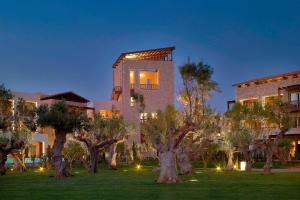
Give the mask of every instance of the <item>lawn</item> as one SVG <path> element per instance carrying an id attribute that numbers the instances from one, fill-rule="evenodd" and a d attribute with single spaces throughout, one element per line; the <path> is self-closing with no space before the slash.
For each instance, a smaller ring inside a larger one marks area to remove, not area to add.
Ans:
<path id="1" fill-rule="evenodd" d="M 268 176 L 265 176 L 258 172 L 247 173 L 241 172 L 222 172 L 218 173 L 213 171 L 207 172 L 197 171 L 192 175 L 183 177 L 183 183 L 176 185 L 166 185 L 155 183 L 158 174 L 152 171 L 152 167 L 142 167 L 141 171 L 137 171 L 132 168 L 122 168 L 115 171 L 111 171 L 102 167 L 97 175 L 89 175 L 83 170 L 73 170 L 74 176 L 63 180 L 58 180 L 49 176 L 53 175 L 53 171 L 48 171 L 41 173 L 31 171 L 25 174 L 21 174 L 16 172 L 9 172 L 6 176 L 0 177 L 0 199 L 53 199 L 99 199 L 103 200 L 116 199 L 137 199 L 142 200 L 153 199 L 168 199 L 172 200 L 181 199 L 299 199 L 300 177 L 300 173 L 274 173 Z"/>

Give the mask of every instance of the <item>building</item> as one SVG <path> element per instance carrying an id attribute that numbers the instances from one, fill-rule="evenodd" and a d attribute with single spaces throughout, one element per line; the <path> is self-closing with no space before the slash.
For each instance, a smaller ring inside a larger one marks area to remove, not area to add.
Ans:
<path id="1" fill-rule="evenodd" d="M 51 95 L 39 93 L 12 92 L 14 97 L 11 109 L 13 113 L 14 107 L 14 102 L 19 98 L 25 99 L 26 106 L 34 108 L 43 105 L 51 105 L 56 102 L 64 99 L 72 111 L 76 112 L 85 113 L 91 119 L 96 112 L 104 117 L 111 117 L 114 112 L 124 117 L 127 122 L 135 126 L 136 133 L 128 139 L 129 143 L 133 142 L 140 143 L 142 140 L 142 135 L 140 132 L 140 123 L 146 118 L 148 114 L 154 117 L 158 110 L 164 110 L 166 106 L 174 104 L 174 73 L 173 52 L 175 47 L 164 48 L 139 51 L 122 53 L 115 62 L 112 67 L 113 73 L 113 77 L 111 99 L 106 101 L 97 101 L 91 102 L 83 97 L 70 91 Z M 30 148 L 26 153 L 26 157 L 30 157 L 35 156 L 39 157 L 46 154 L 48 147 L 52 147 L 54 142 L 55 136 L 54 129 L 50 128 L 39 128 L 34 135 L 34 140 Z M 141 110 L 133 97 L 134 93 L 144 96 L 145 109 Z"/>
<path id="2" fill-rule="evenodd" d="M 12 92 L 14 98 L 12 101 L 11 111 L 14 112 L 14 106 L 16 101 L 21 98 L 25 101 L 25 105 L 29 108 L 35 108 L 41 105 L 46 105 L 50 106 L 56 102 L 62 100 L 64 100 L 72 111 L 78 113 L 85 113 L 88 117 L 92 117 L 94 113 L 94 108 L 88 106 L 89 100 L 86 99 L 73 92 L 68 92 L 60 93 L 52 95 L 48 95 L 44 93 L 34 93 L 16 92 Z M 33 141 L 30 147 L 26 152 L 26 157 L 30 157 L 35 156 L 39 157 L 46 154 L 48 147 L 52 147 L 54 142 L 55 137 L 55 133 L 53 129 L 49 127 L 50 128 L 38 128 L 36 132 L 34 133 L 33 137 Z"/>
<path id="3" fill-rule="evenodd" d="M 112 66 L 113 74 L 113 84 L 111 98 L 109 101 L 100 101 L 94 102 L 95 111 L 106 117 L 111 116 L 112 108 L 118 113 L 123 116 L 126 121 L 135 125 L 137 131 L 136 135 L 131 139 L 139 144 L 142 140 L 142 136 L 139 130 L 140 124 L 148 115 L 154 116 L 158 110 L 164 110 L 167 105 L 174 105 L 174 73 L 173 52 L 176 47 L 168 47 L 166 48 L 154 49 L 148 50 L 122 53 L 117 59 Z M 134 94 L 139 94 L 144 96 L 145 108 L 142 112 L 134 98 Z"/>
<path id="4" fill-rule="evenodd" d="M 280 99 L 287 104 L 287 108 L 291 116 L 293 123 L 292 128 L 286 133 L 285 137 L 290 138 L 292 142 L 292 147 L 290 153 L 291 159 L 300 159 L 300 71 L 292 72 L 266 77 L 245 81 L 240 83 L 234 84 L 236 95 L 235 100 L 231 101 L 228 101 L 228 109 L 230 109 L 235 102 L 239 102 L 245 105 L 250 105 L 254 103 L 261 103 L 262 105 L 266 105 L 270 103 L 275 99 Z M 276 134 L 276 129 L 273 134 Z"/>

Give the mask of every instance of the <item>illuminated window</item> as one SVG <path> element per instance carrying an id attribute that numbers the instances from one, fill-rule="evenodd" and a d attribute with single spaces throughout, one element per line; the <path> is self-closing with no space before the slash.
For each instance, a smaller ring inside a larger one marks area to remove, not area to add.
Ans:
<path id="1" fill-rule="evenodd" d="M 249 108 L 252 108 L 256 102 L 257 103 L 258 103 L 258 99 L 246 99 L 248 100 L 243 100 L 242 103 L 243 105 Z"/>
<path id="2" fill-rule="evenodd" d="M 269 97 L 264 97 L 264 105 L 267 105 L 272 107 L 275 106 L 276 101 L 280 100 L 279 99 L 278 96 L 267 96 Z"/>
<path id="3" fill-rule="evenodd" d="M 147 113 L 140 113 L 140 120 L 141 122 L 145 122 L 147 118 Z"/>
<path id="4" fill-rule="evenodd" d="M 135 101 L 134 97 L 130 97 L 130 105 L 131 107 L 135 106 Z"/>
<path id="5" fill-rule="evenodd" d="M 143 122 L 147 120 L 147 117 L 156 118 L 157 118 L 157 113 L 153 112 L 152 113 L 141 113 L 140 116 L 140 121 Z M 149 114 L 149 116 L 147 115 Z"/>
<path id="6" fill-rule="evenodd" d="M 106 118 L 112 118 L 114 116 L 120 116 L 120 111 L 118 110 L 100 110 L 99 113 L 101 116 L 101 117 Z"/>
<path id="7" fill-rule="evenodd" d="M 151 113 L 151 117 L 153 118 L 157 118 L 157 113 L 153 113 L 155 112 Z"/>
<path id="8" fill-rule="evenodd" d="M 140 71 L 139 76 L 139 80 L 140 88 L 143 89 L 157 89 L 159 84 L 159 72 L 157 71 Z"/>
<path id="9" fill-rule="evenodd" d="M 134 87 L 134 71 L 130 71 L 130 88 L 133 89 Z"/>

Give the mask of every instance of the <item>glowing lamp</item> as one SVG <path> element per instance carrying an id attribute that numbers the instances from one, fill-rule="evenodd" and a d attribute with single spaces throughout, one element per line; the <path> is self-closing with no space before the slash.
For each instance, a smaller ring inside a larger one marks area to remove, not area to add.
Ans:
<path id="1" fill-rule="evenodd" d="M 11 168 L 10 171 L 14 171 L 14 168 Z"/>
<path id="2" fill-rule="evenodd" d="M 43 166 L 42 168 L 41 166 L 39 169 L 40 172 L 43 172 L 44 170 Z"/>
<path id="3" fill-rule="evenodd" d="M 234 170 L 237 170 L 238 168 L 239 167 L 235 164 L 233 167 Z"/>
<path id="4" fill-rule="evenodd" d="M 221 167 L 219 166 L 216 167 L 217 172 L 220 172 L 221 171 Z"/>
<path id="5" fill-rule="evenodd" d="M 240 169 L 241 171 L 245 171 L 246 169 L 246 161 L 241 161 L 240 164 Z"/>
<path id="6" fill-rule="evenodd" d="M 137 170 L 140 170 L 141 169 L 141 165 L 138 164 L 136 167 Z"/>

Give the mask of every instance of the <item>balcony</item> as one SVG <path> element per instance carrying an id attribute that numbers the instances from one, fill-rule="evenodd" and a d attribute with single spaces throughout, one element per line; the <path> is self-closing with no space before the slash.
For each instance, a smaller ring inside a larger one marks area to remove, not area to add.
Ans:
<path id="1" fill-rule="evenodd" d="M 140 84 L 140 89 L 153 90 L 159 89 L 158 88 L 158 84 Z"/>
<path id="2" fill-rule="evenodd" d="M 112 94 L 111 100 L 112 98 L 112 100 L 116 100 L 117 101 L 118 100 L 120 95 L 121 95 L 122 91 L 122 87 L 120 86 L 115 86 L 113 89 Z"/>
<path id="3" fill-rule="evenodd" d="M 299 107 L 300 109 L 300 100 L 297 100 L 293 101 L 287 102 L 287 107 L 289 112 L 296 112 L 300 110 Z"/>

